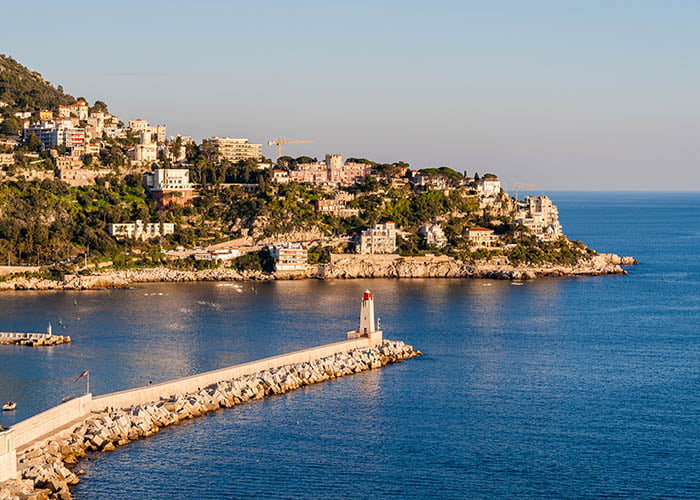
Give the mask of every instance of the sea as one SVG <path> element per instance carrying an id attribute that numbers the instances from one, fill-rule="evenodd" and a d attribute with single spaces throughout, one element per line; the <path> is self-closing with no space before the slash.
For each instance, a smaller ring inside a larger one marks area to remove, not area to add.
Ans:
<path id="1" fill-rule="evenodd" d="M 144 385 L 342 339 L 357 324 L 362 291 L 372 290 L 385 338 L 402 340 L 423 351 L 424 356 L 376 370 L 327 382 L 209 414 L 110 452 L 91 454 L 77 466 L 85 472 L 73 494 L 76 499 L 166 498 L 171 499 L 381 499 L 700 498 L 700 193 L 622 192 L 550 192 L 567 235 L 600 251 L 635 256 L 640 262 L 620 276 L 543 278 L 518 284 L 508 281 L 456 279 L 297 281 L 261 283 L 209 283 L 143 284 L 130 289 L 71 292 L 13 292 L 0 294 L 0 331 L 44 331 L 50 320 L 55 333 L 71 335 L 73 343 L 49 348 L 0 346 L 0 400 L 16 400 L 17 411 L 0 415 L 4 427 L 86 391 L 86 378 L 73 382 L 84 369 L 90 372 L 90 391 L 99 394 Z"/>

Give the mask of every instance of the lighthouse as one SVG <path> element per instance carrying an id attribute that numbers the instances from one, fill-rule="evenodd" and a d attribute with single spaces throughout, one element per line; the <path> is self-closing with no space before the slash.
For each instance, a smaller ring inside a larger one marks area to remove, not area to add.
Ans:
<path id="1" fill-rule="evenodd" d="M 358 329 L 347 333 L 347 339 L 369 338 L 373 344 L 382 342 L 382 331 L 376 329 L 374 309 L 374 299 L 371 291 L 367 290 L 363 294 L 360 310 L 360 316 L 359 327 Z"/>

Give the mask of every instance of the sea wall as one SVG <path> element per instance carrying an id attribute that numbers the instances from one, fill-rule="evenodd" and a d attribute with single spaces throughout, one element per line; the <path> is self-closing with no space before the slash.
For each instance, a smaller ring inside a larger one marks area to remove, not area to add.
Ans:
<path id="1" fill-rule="evenodd" d="M 310 362 L 339 353 L 359 348 L 368 348 L 381 343 L 381 337 L 371 339 L 363 338 L 343 341 L 266 358 L 225 368 L 215 370 L 166 382 L 104 395 L 95 397 L 90 404 L 92 411 L 103 411 L 109 408 L 122 408 L 153 401 L 157 401 L 161 398 L 188 393 L 197 392 L 203 388 L 221 381 L 233 379 L 281 366 L 298 363 Z"/>
<path id="2" fill-rule="evenodd" d="M 8 479 L 15 478 L 17 474 L 16 465 L 16 450 L 14 429 L 4 429 L 0 431 L 0 481 Z"/>
<path id="3" fill-rule="evenodd" d="M 172 381 L 92 398 L 90 394 L 65 403 L 17 424 L 11 429 L 0 434 L 7 437 L 0 464 L 5 464 L 4 477 L 0 478 L 0 499 L 33 496 L 38 499 L 51 498 L 70 499 L 69 487 L 79 483 L 78 475 L 66 467 L 76 464 L 87 451 L 109 451 L 132 440 L 149 436 L 164 427 L 213 411 L 274 394 L 281 394 L 306 385 L 379 367 L 422 354 L 402 342 L 384 341 L 379 334 L 372 339 L 364 338 L 344 341 L 267 358 Z M 8 459 L 9 455 L 16 461 L 16 473 Z"/>
<path id="4" fill-rule="evenodd" d="M 52 433 L 71 422 L 87 415 L 90 411 L 90 405 L 92 398 L 92 394 L 87 394 L 68 401 L 24 420 L 12 426 L 15 437 L 15 445 L 17 449 L 21 449 L 41 437 Z"/>

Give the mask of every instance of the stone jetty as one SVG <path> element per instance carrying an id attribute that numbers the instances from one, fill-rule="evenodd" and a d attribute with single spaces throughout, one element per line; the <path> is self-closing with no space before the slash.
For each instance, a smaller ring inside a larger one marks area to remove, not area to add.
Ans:
<path id="1" fill-rule="evenodd" d="M 79 483 L 79 461 L 87 452 L 110 451 L 131 441 L 153 435 L 163 428 L 220 409 L 278 394 L 316 383 L 377 368 L 423 354 L 403 342 L 385 340 L 377 345 L 357 348 L 309 361 L 284 365 L 212 384 L 196 392 L 163 397 L 159 400 L 123 408 L 107 408 L 103 411 L 91 413 L 50 436 L 40 439 L 17 452 L 18 478 L 0 484 L 0 500 L 37 499 L 57 499 L 66 500 L 71 498 L 70 488 Z"/>
<path id="2" fill-rule="evenodd" d="M 47 333 L 26 333 L 4 332 L 0 332 L 0 344 L 11 344 L 34 347 L 45 346 L 52 346 L 71 342 L 71 337 L 69 336 L 54 335 Z"/>

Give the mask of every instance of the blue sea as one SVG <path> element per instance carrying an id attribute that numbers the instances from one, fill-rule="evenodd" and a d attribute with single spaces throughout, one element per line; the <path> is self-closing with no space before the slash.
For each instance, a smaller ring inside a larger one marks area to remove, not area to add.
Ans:
<path id="1" fill-rule="evenodd" d="M 17 400 L 17 412 L 0 416 L 3 427 L 86 390 L 84 381 L 72 382 L 84 370 L 89 368 L 92 393 L 99 394 L 174 378 L 304 347 L 340 340 L 356 323 L 362 290 L 371 288 L 386 337 L 407 342 L 426 353 L 420 358 L 209 414 L 111 452 L 92 454 L 78 466 L 86 471 L 74 493 L 76 499 L 163 498 L 175 499 L 268 498 L 332 499 L 409 498 L 700 498 L 700 193 L 552 192 L 566 234 L 598 250 L 637 257 L 641 263 L 624 276 L 537 279 L 518 287 L 505 280 L 379 280 L 242 283 L 146 284 L 131 290 L 0 293 L 0 330 L 42 331 L 51 320 L 56 334 L 59 318 L 74 343 L 51 348 L 0 346 L 0 400 Z"/>

